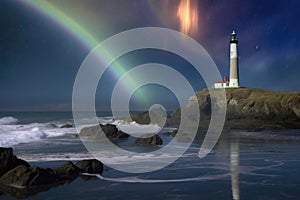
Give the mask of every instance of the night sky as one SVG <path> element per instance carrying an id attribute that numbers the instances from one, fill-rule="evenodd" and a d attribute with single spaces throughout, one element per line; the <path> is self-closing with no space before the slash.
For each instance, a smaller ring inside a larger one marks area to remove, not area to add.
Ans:
<path id="1" fill-rule="evenodd" d="M 300 73 L 300 11 L 300 1 L 296 0 L 283 1 L 255 0 L 199 0 L 197 5 L 198 17 L 198 31 L 191 36 L 205 48 L 217 65 L 222 75 L 229 75 L 229 36 L 234 29 L 237 33 L 239 40 L 239 50 L 240 84 L 245 87 L 263 88 L 278 91 L 300 91 L 299 77 Z M 25 1 L 1 0 L 0 5 L 0 111 L 7 111 L 70 110 L 72 102 L 72 89 L 77 71 L 84 59 L 92 49 L 81 42 L 60 24 Z M 179 30 L 179 20 L 176 14 L 180 0 L 104 0 L 100 1 L 64 0 L 48 0 L 50 4 L 80 25 L 90 34 L 100 42 L 113 35 L 132 28 L 153 26 Z M 192 67 L 183 60 L 167 52 L 150 51 L 135 52 L 119 59 L 126 70 L 136 65 L 153 61 L 166 64 L 179 69 L 188 76 L 195 90 L 202 90 L 205 86 L 199 77 L 194 77 Z M 109 110 L 110 90 L 116 81 L 116 77 L 112 77 L 108 71 L 106 78 L 100 83 L 105 85 L 106 89 L 97 91 L 97 110 Z M 166 89 L 155 87 L 149 88 L 149 103 L 159 102 L 167 105 L 167 109 L 173 109 L 177 106 L 177 102 L 171 100 L 174 96 Z M 148 106 L 133 98 L 131 108 L 138 110 Z M 147 87 L 141 89 L 147 93 Z"/>

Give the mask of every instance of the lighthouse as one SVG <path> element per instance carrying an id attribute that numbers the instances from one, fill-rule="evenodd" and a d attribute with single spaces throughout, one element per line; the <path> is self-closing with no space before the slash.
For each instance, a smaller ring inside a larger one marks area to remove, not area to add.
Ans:
<path id="1" fill-rule="evenodd" d="M 239 80 L 238 63 L 238 52 L 237 47 L 238 41 L 237 36 L 235 32 L 236 31 L 233 31 L 230 38 L 230 72 L 229 87 L 234 88 L 240 87 L 239 86 Z"/>
<path id="2" fill-rule="evenodd" d="M 214 88 L 218 89 L 219 88 L 239 88 L 239 76 L 238 57 L 238 50 L 237 46 L 238 44 L 238 40 L 237 35 L 235 31 L 233 31 L 230 36 L 230 72 L 229 81 L 226 76 L 225 76 L 223 80 L 217 80 L 214 84 Z"/>

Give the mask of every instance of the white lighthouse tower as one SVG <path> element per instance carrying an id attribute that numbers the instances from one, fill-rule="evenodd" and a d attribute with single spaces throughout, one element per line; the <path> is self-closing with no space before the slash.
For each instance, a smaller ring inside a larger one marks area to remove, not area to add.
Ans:
<path id="1" fill-rule="evenodd" d="M 238 88 L 239 86 L 239 79 L 238 62 L 238 56 L 237 47 L 238 41 L 237 36 L 235 32 L 236 31 L 233 31 L 230 38 L 230 72 L 229 87 L 234 88 Z"/>
<path id="2" fill-rule="evenodd" d="M 231 34 L 230 39 L 230 74 L 229 79 L 228 81 L 226 75 L 223 80 L 217 80 L 214 84 L 214 88 L 239 88 L 239 76 L 238 57 L 238 51 L 237 46 L 238 42 L 237 35 L 234 30 Z"/>

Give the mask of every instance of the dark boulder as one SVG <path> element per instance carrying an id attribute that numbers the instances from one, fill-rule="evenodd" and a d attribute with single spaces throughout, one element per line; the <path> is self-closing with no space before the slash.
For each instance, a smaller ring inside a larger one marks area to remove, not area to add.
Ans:
<path id="1" fill-rule="evenodd" d="M 14 155 L 13 154 L 13 149 L 11 148 L 1 148 L 0 146 L 0 177 L 7 172 L 12 169 L 19 165 L 29 166 L 29 164 L 25 161 L 21 159 L 19 159 Z"/>
<path id="2" fill-rule="evenodd" d="M 22 165 L 20 165 L 15 168 L 9 171 L 3 175 L 0 179 L 0 184 L 8 185 L 18 187 L 38 186 L 41 185 L 51 184 L 55 183 L 58 179 L 57 175 L 56 174 L 53 170 L 36 167 L 30 167 Z"/>
<path id="3" fill-rule="evenodd" d="M 130 135 L 121 131 L 118 131 L 118 137 L 119 139 L 128 138 L 129 136 Z"/>
<path id="4" fill-rule="evenodd" d="M 103 165 L 99 160 L 94 159 L 92 160 L 85 160 L 77 162 L 76 165 L 71 162 L 67 162 L 62 166 L 55 170 L 48 168 L 42 168 L 33 166 L 31 167 L 23 165 L 18 166 L 5 173 L 4 175 L 0 177 L 0 185 L 6 185 L 16 187 L 29 187 L 33 186 L 54 185 L 60 184 L 63 182 L 68 182 L 72 181 L 79 176 L 82 172 L 86 173 L 97 174 L 102 174 L 103 170 Z"/>
<path id="5" fill-rule="evenodd" d="M 80 137 L 83 137 L 90 140 L 101 140 L 105 138 L 105 136 L 112 141 L 115 142 L 120 138 L 125 138 L 129 137 L 129 135 L 117 129 L 116 125 L 109 124 L 103 125 L 100 124 L 100 126 L 98 125 L 90 127 L 86 127 L 81 130 L 79 134 Z"/>
<path id="6" fill-rule="evenodd" d="M 82 173 L 97 174 L 102 174 L 103 172 L 103 163 L 95 159 L 91 159 L 89 160 L 84 160 L 78 161 L 75 165 L 79 168 Z"/>
<path id="7" fill-rule="evenodd" d="M 43 168 L 34 166 L 30 166 L 26 161 L 19 159 L 14 155 L 12 148 L 0 148 L 0 170 L 1 174 L 0 179 L 0 197 L 2 193 L 3 194 L 16 197 L 17 198 L 23 198 L 31 196 L 43 191 L 46 191 L 53 187 L 75 180 L 77 177 L 83 173 L 98 174 L 102 174 L 103 170 L 103 164 L 99 161 L 95 159 L 79 161 L 76 165 L 71 162 L 67 162 L 63 165 L 55 170 L 48 168 Z"/>
<path id="8" fill-rule="evenodd" d="M 29 169 L 29 167 L 27 166 L 21 165 L 9 171 L 2 176 L 1 175 L 0 182 L 1 184 L 17 186 L 26 186 L 30 185 L 30 183 L 34 176 Z"/>
<path id="9" fill-rule="evenodd" d="M 61 178 L 60 179 L 64 180 L 65 179 L 71 179 L 78 176 L 81 172 L 79 168 L 73 163 L 70 161 L 67 162 L 62 166 L 56 169 L 56 171 L 57 175 Z"/>
<path id="10" fill-rule="evenodd" d="M 61 128 L 70 128 L 74 127 L 70 124 L 65 124 L 61 126 L 59 127 Z"/>
<path id="11" fill-rule="evenodd" d="M 118 138 L 119 130 L 115 127 L 117 126 L 109 124 L 103 125 L 100 124 L 100 126 L 102 130 L 108 138 L 112 139 L 117 138 Z"/>
<path id="12" fill-rule="evenodd" d="M 35 176 L 31 183 L 31 185 L 37 186 L 42 185 L 54 184 L 55 183 L 59 181 L 60 181 L 60 179 L 56 172 L 52 169 L 48 168 L 42 168 L 34 166 L 32 167 L 30 167 L 30 169 Z"/>
<path id="13" fill-rule="evenodd" d="M 163 142 L 159 135 L 153 135 L 155 136 L 148 137 L 138 138 L 135 140 L 135 144 L 138 145 L 142 146 L 153 145 L 162 145 L 163 143 Z"/>

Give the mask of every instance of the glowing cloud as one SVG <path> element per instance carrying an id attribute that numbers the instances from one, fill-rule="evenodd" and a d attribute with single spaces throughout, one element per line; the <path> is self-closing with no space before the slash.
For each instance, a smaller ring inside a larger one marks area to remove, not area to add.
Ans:
<path id="1" fill-rule="evenodd" d="M 183 33 L 190 35 L 194 35 L 198 30 L 198 12 L 197 7 L 198 9 L 197 1 L 195 0 L 181 0 L 180 4 L 179 4 L 177 12 L 177 16 L 179 19 L 180 27 L 180 31 Z"/>

